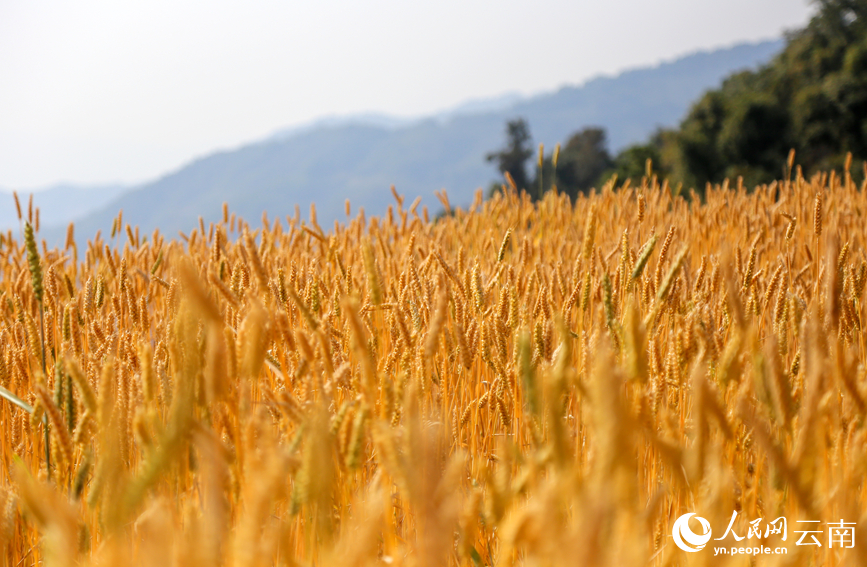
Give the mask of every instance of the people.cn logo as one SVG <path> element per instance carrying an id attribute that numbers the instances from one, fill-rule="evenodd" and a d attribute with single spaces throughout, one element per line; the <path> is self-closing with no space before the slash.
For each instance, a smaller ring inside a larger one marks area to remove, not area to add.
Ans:
<path id="1" fill-rule="evenodd" d="M 681 516 L 675 521 L 672 530 L 672 534 L 675 544 L 681 549 L 688 552 L 695 552 L 699 551 L 705 547 L 711 537 L 711 528 L 709 522 L 705 519 L 692 513 L 688 513 Z M 689 526 L 689 520 L 694 516 L 701 526 L 703 533 L 699 534 L 694 533 Z"/>

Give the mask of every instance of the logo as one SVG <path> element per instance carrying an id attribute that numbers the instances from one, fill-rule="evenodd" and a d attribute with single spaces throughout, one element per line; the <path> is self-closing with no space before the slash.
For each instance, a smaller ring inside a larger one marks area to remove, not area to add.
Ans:
<path id="1" fill-rule="evenodd" d="M 711 537 L 711 528 L 709 522 L 705 519 L 692 513 L 688 513 L 681 516 L 673 523 L 672 534 L 675 544 L 681 549 L 688 552 L 695 552 L 699 551 L 705 547 Z M 689 520 L 694 516 L 703 529 L 703 533 L 699 535 L 693 532 L 689 526 Z"/>

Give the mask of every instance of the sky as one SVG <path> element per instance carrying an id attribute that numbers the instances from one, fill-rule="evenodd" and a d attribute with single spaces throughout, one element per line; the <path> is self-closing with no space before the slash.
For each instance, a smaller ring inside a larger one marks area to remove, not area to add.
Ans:
<path id="1" fill-rule="evenodd" d="M 693 52 L 772 38 L 806 24 L 815 9 L 804 0 L 603 0 L 440 0 L 433 2 L 398 0 L 339 1 L 253 0 L 150 0 L 143 2 L 108 0 L 0 0 L 0 188 L 34 189 L 65 181 L 79 184 L 138 183 L 158 177 L 196 157 L 265 138 L 279 130 L 326 116 L 377 112 L 408 118 L 442 111 L 470 99 L 493 97 L 510 91 L 530 95 L 633 68 L 651 65 Z"/>

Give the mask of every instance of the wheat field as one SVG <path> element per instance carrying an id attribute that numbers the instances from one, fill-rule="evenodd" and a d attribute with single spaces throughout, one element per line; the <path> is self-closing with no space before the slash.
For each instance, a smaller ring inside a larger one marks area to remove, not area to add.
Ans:
<path id="1" fill-rule="evenodd" d="M 0 555 L 5 566 L 414 565 L 867 565 L 867 452 L 864 308 L 867 194 L 846 172 L 804 179 L 797 169 L 788 179 L 749 191 L 736 183 L 708 188 L 703 202 L 649 176 L 635 186 L 612 183 L 574 202 L 552 190 L 537 204 L 509 188 L 485 202 L 480 191 L 468 211 L 454 207 L 440 194 L 446 214 L 433 221 L 397 194 L 385 217 L 366 218 L 363 211 L 325 230 L 312 214 L 247 223 L 224 210 L 223 220 L 169 240 L 158 232 L 146 237 L 118 216 L 111 234 L 80 243 L 71 226 L 64 248 L 48 249 L 33 230 L 34 212 L 24 210 L 21 235 L 10 232 L 0 239 L 0 421 Z M 761 529 L 780 516 L 788 519 L 788 539 L 769 534 L 711 544 L 699 553 L 682 551 L 672 541 L 672 523 L 684 513 L 698 513 L 720 537 L 735 512 L 734 532 L 745 538 L 756 517 Z M 853 523 L 854 547 L 796 545 L 798 520 Z M 715 556 L 712 545 L 785 547 L 785 555 Z"/>

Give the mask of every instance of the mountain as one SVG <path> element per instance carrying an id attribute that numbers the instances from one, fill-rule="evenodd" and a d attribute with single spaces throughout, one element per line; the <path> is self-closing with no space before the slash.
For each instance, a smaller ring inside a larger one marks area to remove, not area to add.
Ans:
<path id="1" fill-rule="evenodd" d="M 283 141 L 289 138 L 318 129 L 327 128 L 336 128 L 346 126 L 371 126 L 387 130 L 392 130 L 418 123 L 425 119 L 397 117 L 380 113 L 363 113 L 343 116 L 338 115 L 319 118 L 307 123 L 279 130 L 268 141 Z M 446 122 L 459 116 L 470 114 L 480 114 L 506 110 L 525 99 L 519 93 L 511 92 L 491 98 L 469 100 L 449 109 L 434 114 L 426 119 L 432 118 L 439 122 Z"/>
<path id="2" fill-rule="evenodd" d="M 354 213 L 363 205 L 369 213 L 382 213 L 392 199 L 388 186 L 394 184 L 410 201 L 420 194 L 434 213 L 433 191 L 446 187 L 453 204 L 468 204 L 477 188 L 486 186 L 499 175 L 483 156 L 503 145 L 505 121 L 519 116 L 528 120 L 535 142 L 543 142 L 549 149 L 586 125 L 606 127 L 613 151 L 647 138 L 658 126 L 675 126 L 695 99 L 733 72 L 757 66 L 768 61 L 784 47 L 781 39 L 694 54 L 652 67 L 627 71 L 613 77 L 599 77 L 579 86 L 566 86 L 555 92 L 524 98 L 509 94 L 487 103 L 480 101 L 424 119 L 412 121 L 375 115 L 330 119 L 274 135 L 261 142 L 203 157 L 172 173 L 127 192 L 76 223 L 79 235 L 108 230 L 119 209 L 123 209 L 125 221 L 149 231 L 158 226 L 165 233 L 193 229 L 200 214 L 206 222 L 220 219 L 222 202 L 228 202 L 230 209 L 254 224 L 266 210 L 270 218 L 292 215 L 297 203 L 306 214 L 311 201 L 316 203 L 319 223 L 327 228 L 333 221 L 344 219 L 344 200 L 350 199 Z"/>
<path id="3" fill-rule="evenodd" d="M 59 184 L 43 189 L 17 191 L 23 215 L 27 215 L 28 202 L 32 193 L 34 200 L 34 206 L 39 208 L 41 226 L 65 229 L 69 223 L 103 207 L 121 195 L 128 187 L 117 184 L 112 185 L 82 186 L 70 184 Z M 0 188 L 0 230 L 16 229 L 20 226 L 12 190 Z"/>

